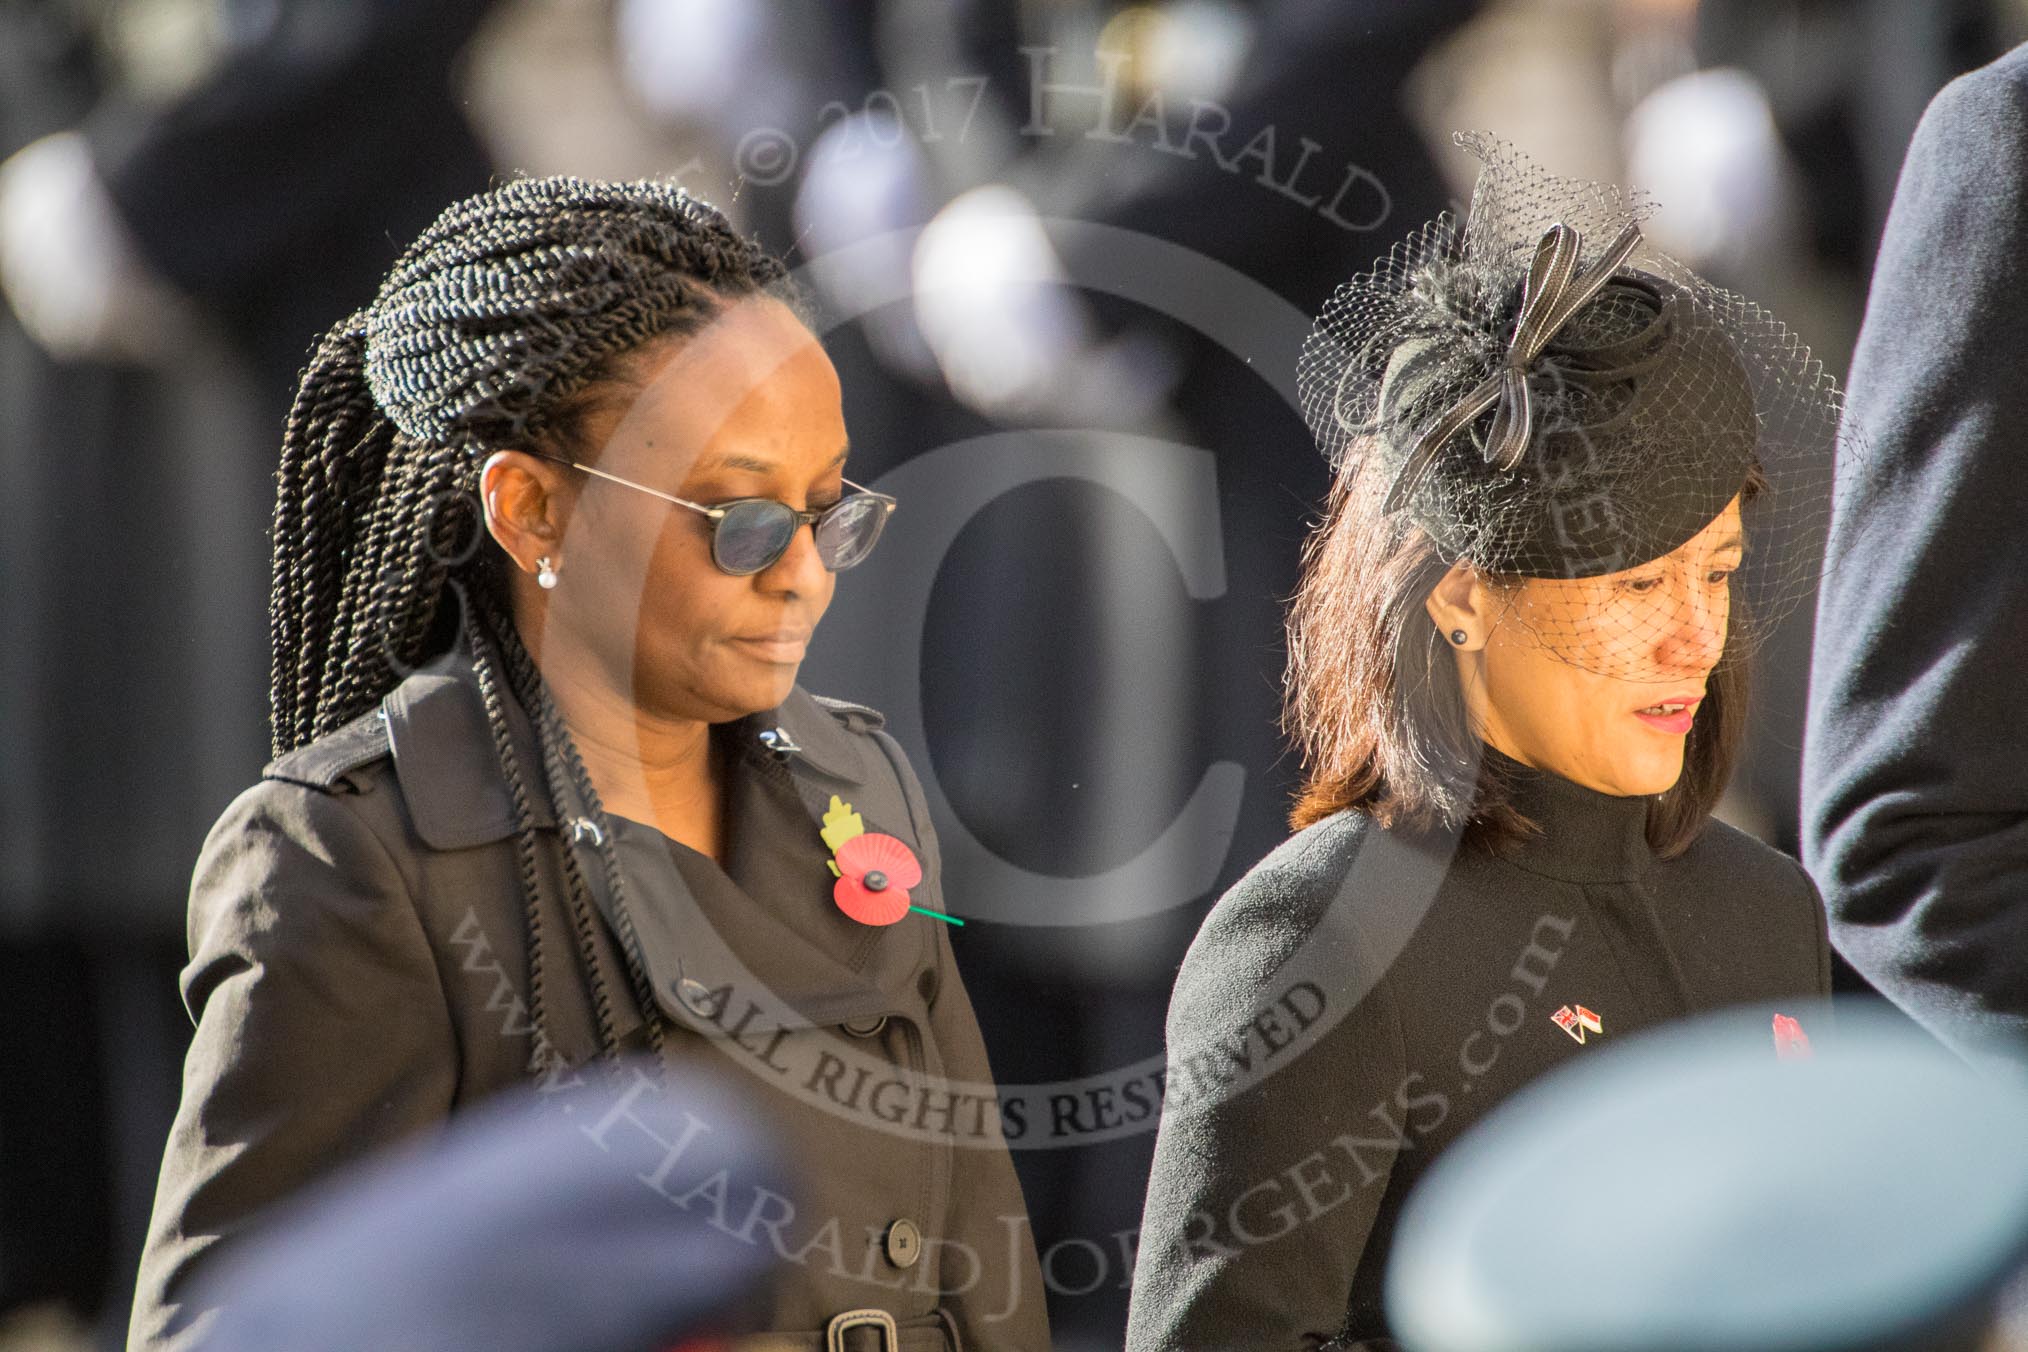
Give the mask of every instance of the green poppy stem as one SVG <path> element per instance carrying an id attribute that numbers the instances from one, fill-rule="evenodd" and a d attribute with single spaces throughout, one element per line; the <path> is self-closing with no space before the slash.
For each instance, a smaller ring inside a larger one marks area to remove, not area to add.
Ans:
<path id="1" fill-rule="evenodd" d="M 909 909 L 944 921 L 952 925 L 963 926 L 966 922 L 961 919 L 912 904 Z"/>

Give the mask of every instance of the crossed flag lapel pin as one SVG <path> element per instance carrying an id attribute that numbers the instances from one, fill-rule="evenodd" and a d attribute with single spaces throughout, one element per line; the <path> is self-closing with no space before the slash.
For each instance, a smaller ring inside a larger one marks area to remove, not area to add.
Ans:
<path id="1" fill-rule="evenodd" d="M 1598 1015 L 1582 1005 L 1564 1005 L 1550 1016 L 1553 1022 L 1581 1045 L 1586 1043 L 1587 1034 L 1603 1034 L 1602 1021 Z"/>

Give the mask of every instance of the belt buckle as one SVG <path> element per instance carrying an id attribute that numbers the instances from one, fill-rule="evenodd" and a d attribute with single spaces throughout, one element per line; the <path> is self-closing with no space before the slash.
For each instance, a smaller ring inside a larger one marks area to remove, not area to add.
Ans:
<path id="1" fill-rule="evenodd" d="M 826 1352 L 845 1352 L 844 1331 L 857 1327 L 872 1327 L 880 1329 L 883 1335 L 881 1352 L 899 1352 L 899 1334 L 895 1318 L 885 1310 L 874 1308 L 862 1308 L 841 1313 L 830 1320 L 826 1327 Z"/>

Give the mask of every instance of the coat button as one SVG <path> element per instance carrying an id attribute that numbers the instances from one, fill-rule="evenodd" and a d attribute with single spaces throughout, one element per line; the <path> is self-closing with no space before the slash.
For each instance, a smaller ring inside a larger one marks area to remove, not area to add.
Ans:
<path id="1" fill-rule="evenodd" d="M 878 1015 L 867 1019 L 848 1021 L 842 1024 L 843 1031 L 854 1037 L 863 1038 L 872 1037 L 881 1031 L 887 1020 L 886 1015 Z"/>
<path id="2" fill-rule="evenodd" d="M 922 1237 L 918 1228 L 912 1221 L 903 1218 L 893 1221 L 886 1232 L 884 1239 L 885 1256 L 893 1266 L 903 1269 L 913 1266 L 921 1256 Z"/>
<path id="3" fill-rule="evenodd" d="M 680 1001 L 694 1014 L 704 1019 L 714 1019 L 717 1015 L 717 1002 L 710 988 L 694 978 L 685 978 L 676 984 L 676 992 Z"/>

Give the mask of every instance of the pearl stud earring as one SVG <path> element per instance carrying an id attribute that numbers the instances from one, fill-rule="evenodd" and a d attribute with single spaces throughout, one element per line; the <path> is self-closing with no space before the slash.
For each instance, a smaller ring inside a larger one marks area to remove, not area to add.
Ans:
<path id="1" fill-rule="evenodd" d="M 558 576 L 550 556 L 542 556 L 537 559 L 538 569 L 536 580 L 539 586 L 546 590 L 553 589 L 557 584 Z"/>
<path id="2" fill-rule="evenodd" d="M 1462 647 L 1467 642 L 1468 636 L 1467 632 L 1461 628 L 1452 630 L 1449 636 L 1454 645 Z"/>

